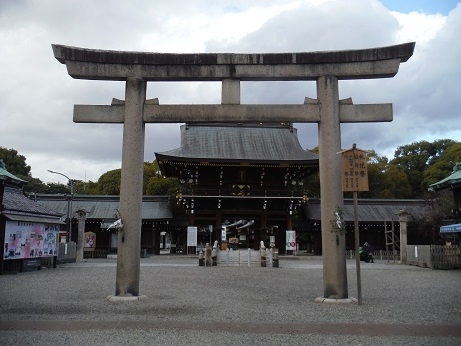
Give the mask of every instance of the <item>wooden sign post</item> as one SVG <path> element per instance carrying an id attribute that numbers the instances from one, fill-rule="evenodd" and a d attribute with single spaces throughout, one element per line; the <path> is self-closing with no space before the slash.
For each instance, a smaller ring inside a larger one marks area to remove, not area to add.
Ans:
<path id="1" fill-rule="evenodd" d="M 367 157 L 368 152 L 364 150 L 356 148 L 356 144 L 354 143 L 352 148 L 341 152 L 342 168 L 342 186 L 343 192 L 353 192 L 354 210 L 354 222 L 355 240 L 356 262 L 357 279 L 358 301 L 358 305 L 362 304 L 361 282 L 360 265 L 360 257 L 359 248 L 360 248 L 358 219 L 357 210 L 357 191 L 368 191 L 369 189 L 368 181 L 367 162 L 368 158 Z"/>
<path id="2" fill-rule="evenodd" d="M 342 159 L 342 188 L 344 192 L 349 192 L 368 191 L 369 189 L 368 183 L 367 160 L 368 160 L 367 156 L 368 152 L 364 150 L 357 148 L 354 143 L 353 148 L 340 152 Z"/>

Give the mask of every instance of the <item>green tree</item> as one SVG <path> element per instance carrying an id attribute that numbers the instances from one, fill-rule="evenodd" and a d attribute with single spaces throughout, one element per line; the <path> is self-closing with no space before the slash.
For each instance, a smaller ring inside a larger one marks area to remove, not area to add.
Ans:
<path id="1" fill-rule="evenodd" d="M 415 245 L 422 245 L 437 244 L 441 241 L 439 230 L 441 225 L 449 223 L 457 223 L 461 221 L 454 219 L 455 215 L 451 211 L 454 206 L 454 201 L 452 191 L 448 189 L 429 194 L 427 201 L 426 199 L 427 212 L 423 213 L 412 220 L 408 225 L 408 244 Z"/>
<path id="2" fill-rule="evenodd" d="M 0 146 L 0 159 L 2 159 L 5 164 L 8 171 L 12 174 L 17 176 L 22 179 L 25 177 L 31 176 L 30 172 L 32 167 L 26 164 L 26 158 L 22 155 L 20 155 L 17 151 L 13 149 L 8 149 Z"/>
<path id="3" fill-rule="evenodd" d="M 149 179 L 147 186 L 147 195 L 164 195 L 173 196 L 177 194 L 180 189 L 180 185 L 177 178 L 166 178 L 158 176 L 154 176 Z"/>
<path id="4" fill-rule="evenodd" d="M 367 165 L 368 175 L 369 191 L 361 193 L 361 197 L 374 198 L 378 198 L 381 194 L 383 176 L 388 168 L 389 162 L 387 156 L 380 156 L 373 150 L 371 150 L 368 155 L 368 160 Z"/>
<path id="5" fill-rule="evenodd" d="M 71 189 L 70 190 L 70 186 L 58 183 L 47 183 L 46 186 L 45 191 L 41 191 L 44 193 L 53 194 L 65 194 L 70 193 Z"/>
<path id="6" fill-rule="evenodd" d="M 359 196 L 363 198 L 391 199 L 402 198 L 408 198 L 411 194 L 411 187 L 406 176 L 402 169 L 401 169 L 395 165 L 391 164 L 386 156 L 379 156 L 374 150 L 370 150 L 368 156 L 367 169 L 368 173 L 369 191 L 359 193 Z"/>
<path id="7" fill-rule="evenodd" d="M 99 194 L 106 195 L 119 195 L 120 193 L 121 170 L 122 169 L 115 169 L 102 174 L 98 180 L 98 190 Z"/>
<path id="8" fill-rule="evenodd" d="M 32 177 L 30 172 L 31 168 L 26 162 L 26 158 L 13 149 L 7 149 L 0 146 L 0 158 L 3 159 L 8 171 L 27 182 L 23 188 L 24 192 L 49 193 L 49 194 L 66 193 L 70 192 L 69 186 L 57 183 L 43 183 L 40 179 Z"/>
<path id="9" fill-rule="evenodd" d="M 143 194 L 154 194 L 148 192 L 148 185 L 152 178 L 161 177 L 158 164 L 156 160 L 155 159 L 152 163 L 150 162 L 144 162 L 143 183 Z"/>
<path id="10" fill-rule="evenodd" d="M 303 180 L 303 189 L 307 192 L 307 196 L 310 197 L 314 197 L 319 198 L 320 196 L 320 178 L 319 173 L 318 171 L 313 174 L 310 175 Z"/>
<path id="11" fill-rule="evenodd" d="M 386 170 L 383 175 L 382 180 L 382 184 L 380 194 L 379 192 L 378 198 L 388 199 L 409 198 L 411 195 L 412 190 L 410 184 L 406 175 L 397 165 L 389 164 Z"/>
<path id="12" fill-rule="evenodd" d="M 170 194 L 166 192 L 174 188 L 174 184 L 175 178 L 171 181 L 162 177 L 160 173 L 158 164 L 155 160 L 154 162 L 144 162 L 143 181 L 143 194 L 152 195 L 161 195 Z M 97 183 L 97 193 L 105 195 L 116 195 L 120 194 L 121 169 L 116 169 L 107 172 L 101 175 Z"/>
<path id="13" fill-rule="evenodd" d="M 426 188 L 430 185 L 439 181 L 447 177 L 452 173 L 453 167 L 456 162 L 461 162 L 461 143 L 457 143 L 450 146 L 445 150 L 435 162 L 424 171 L 423 178 L 423 184 Z"/>
<path id="14" fill-rule="evenodd" d="M 24 185 L 23 189 L 25 192 L 29 192 L 46 193 L 47 189 L 47 185 L 43 183 L 40 179 L 29 176 L 23 177 L 25 176 L 17 176 L 24 180 L 28 183 Z"/>
<path id="15" fill-rule="evenodd" d="M 319 171 L 316 171 L 316 172 L 306 177 L 303 181 L 303 189 L 307 192 L 307 196 L 310 197 L 314 197 L 319 198 L 320 196 L 320 180 Z M 314 153 L 319 154 L 319 148 L 318 146 L 308 150 L 306 150 Z"/>
<path id="16" fill-rule="evenodd" d="M 457 142 L 449 139 L 441 139 L 433 142 L 423 141 L 411 143 L 411 144 L 398 147 L 395 152 L 394 157 L 391 163 L 401 168 L 407 176 L 412 188 L 412 197 L 421 198 L 426 194 L 427 188 L 423 182 L 424 172 L 426 169 L 437 161 L 446 149 Z"/>
<path id="17" fill-rule="evenodd" d="M 76 180 L 75 182 L 74 180 L 74 192 L 78 194 L 85 195 L 95 195 L 99 194 L 98 186 L 98 182 L 94 182 L 90 181 L 86 182 L 80 180 Z"/>
<path id="18" fill-rule="evenodd" d="M 17 150 L 0 147 L 0 159 L 2 159 L 6 166 L 6 168 L 10 173 L 27 182 L 23 188 L 25 192 L 33 192 L 46 193 L 47 187 L 40 179 L 31 177 L 31 166 L 27 165 L 25 156 L 19 154 Z"/>

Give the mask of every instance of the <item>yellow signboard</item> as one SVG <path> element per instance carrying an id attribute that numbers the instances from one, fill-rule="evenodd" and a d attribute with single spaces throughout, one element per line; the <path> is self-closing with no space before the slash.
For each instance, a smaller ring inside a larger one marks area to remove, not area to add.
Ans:
<path id="1" fill-rule="evenodd" d="M 342 163 L 342 188 L 344 192 L 351 191 L 369 191 L 368 179 L 367 164 L 367 151 L 361 149 L 355 148 L 355 144 L 354 147 L 350 149 L 340 152 Z"/>

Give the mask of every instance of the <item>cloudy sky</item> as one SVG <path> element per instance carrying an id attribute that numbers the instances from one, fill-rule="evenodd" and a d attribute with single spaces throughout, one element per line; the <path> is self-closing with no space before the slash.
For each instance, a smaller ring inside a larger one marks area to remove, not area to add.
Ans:
<path id="1" fill-rule="evenodd" d="M 392 158 L 396 147 L 418 141 L 449 138 L 461 142 L 461 118 L 459 108 L 461 97 L 461 2 L 453 0 L 232 0 L 133 0 L 129 1 L 89 0 L 1 0 L 0 8 L 0 146 L 18 151 L 32 168 L 32 176 L 47 182 L 67 183 L 66 178 L 46 172 L 48 169 L 60 172 L 74 179 L 96 181 L 102 173 L 121 167 L 122 124 L 75 124 L 72 120 L 73 104 L 110 104 L 112 97 L 124 99 L 124 82 L 74 80 L 67 74 L 65 66 L 54 59 L 51 48 L 52 43 L 96 49 L 184 53 L 215 52 L 255 53 L 272 52 L 299 52 L 370 48 L 416 41 L 415 55 L 407 62 L 400 65 L 399 74 L 390 79 L 339 81 L 340 98 L 352 97 L 355 103 L 394 103 L 394 122 L 341 125 L 343 148 L 356 144 L 360 148 L 376 150 L 378 154 Z M 278 103 L 301 104 L 306 96 L 316 98 L 315 82 L 241 82 L 241 103 Z M 158 97 L 161 104 L 220 103 L 220 83 L 173 83 L 148 83 L 148 98 Z M 146 124 L 145 161 L 154 161 L 154 153 L 179 147 L 179 124 Z M 317 146 L 317 124 L 296 124 L 301 144 L 306 150 Z"/>

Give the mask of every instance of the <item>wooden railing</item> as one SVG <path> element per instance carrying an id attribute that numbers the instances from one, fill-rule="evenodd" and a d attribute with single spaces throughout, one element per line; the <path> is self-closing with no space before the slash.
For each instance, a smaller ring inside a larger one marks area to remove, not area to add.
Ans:
<path id="1" fill-rule="evenodd" d="M 461 269 L 461 246 L 449 245 L 441 246 L 443 245 L 432 245 L 430 250 L 432 263 L 432 269 Z"/>
<path id="2" fill-rule="evenodd" d="M 433 269 L 461 269 L 461 246 L 457 245 L 407 245 L 407 264 L 415 265 L 423 267 L 427 267 Z"/>
<path id="3" fill-rule="evenodd" d="M 461 246 L 457 245 L 407 245 L 406 252 L 407 250 L 407 260 L 406 264 L 413 265 L 425 268 L 438 269 L 461 269 Z M 397 250 L 393 255 L 392 251 L 375 250 L 373 253 L 374 259 L 389 260 L 395 259 L 396 260 L 400 260 L 400 254 Z M 346 250 L 346 257 L 349 259 L 355 259 L 355 250 Z"/>
<path id="4" fill-rule="evenodd" d="M 373 258 L 375 259 L 386 260 L 390 261 L 394 260 L 398 261 L 400 258 L 400 252 L 396 250 L 393 252 L 392 250 L 388 251 L 382 250 L 374 250 L 373 253 Z M 347 250 L 346 253 L 346 258 L 351 259 L 355 259 L 355 250 Z"/>

